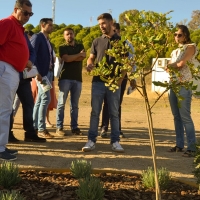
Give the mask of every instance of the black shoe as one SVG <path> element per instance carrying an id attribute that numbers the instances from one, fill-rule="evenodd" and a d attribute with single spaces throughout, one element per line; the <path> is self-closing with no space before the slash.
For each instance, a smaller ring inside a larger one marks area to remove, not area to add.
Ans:
<path id="1" fill-rule="evenodd" d="M 183 150 L 184 149 L 177 146 L 176 146 L 171 148 L 167 151 L 170 152 L 182 152 Z"/>
<path id="2" fill-rule="evenodd" d="M 9 134 L 8 142 L 11 143 L 19 143 L 17 142 L 21 141 L 16 138 L 15 137 L 13 133 L 13 132 L 12 130 Z"/>
<path id="3" fill-rule="evenodd" d="M 125 138 L 125 134 L 124 136 L 123 132 L 120 131 L 120 136 L 121 138 Z"/>
<path id="4" fill-rule="evenodd" d="M 101 137 L 104 138 L 108 138 L 107 131 L 106 131 L 102 129 L 102 130 L 100 134 Z"/>
<path id="5" fill-rule="evenodd" d="M 15 155 L 12 155 L 5 150 L 4 152 L 0 152 L 0 159 L 3 160 L 9 161 L 16 160 L 17 159 Z"/>
<path id="6" fill-rule="evenodd" d="M 27 142 L 37 142 L 41 143 L 46 142 L 46 139 L 45 138 L 41 138 L 36 135 L 32 135 L 28 137 L 26 135 L 24 141 Z"/>
<path id="7" fill-rule="evenodd" d="M 71 130 L 72 134 L 77 135 L 82 135 L 82 133 L 79 128 L 76 128 Z"/>
<path id="8" fill-rule="evenodd" d="M 13 155 L 17 155 L 18 154 L 18 150 L 16 150 L 5 148 L 5 151 L 10 154 Z"/>

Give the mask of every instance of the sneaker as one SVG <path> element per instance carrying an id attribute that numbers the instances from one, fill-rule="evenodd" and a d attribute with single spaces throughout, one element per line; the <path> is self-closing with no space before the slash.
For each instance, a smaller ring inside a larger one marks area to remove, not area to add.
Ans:
<path id="1" fill-rule="evenodd" d="M 51 139 L 55 137 L 49 133 L 48 130 L 44 130 L 42 131 L 38 131 L 38 137 L 49 139 Z"/>
<path id="2" fill-rule="evenodd" d="M 28 136 L 25 134 L 25 136 L 24 141 L 27 142 L 36 142 L 41 143 L 46 142 L 46 139 L 45 138 L 37 137 L 39 136 L 35 134 Z"/>
<path id="3" fill-rule="evenodd" d="M 107 132 L 107 130 L 106 132 L 103 128 L 100 134 L 101 137 L 103 138 L 107 138 L 108 137 Z"/>
<path id="4" fill-rule="evenodd" d="M 0 159 L 3 160 L 12 161 L 17 159 L 15 155 L 12 155 L 5 150 L 4 152 L 0 152 Z"/>
<path id="5" fill-rule="evenodd" d="M 86 152 L 91 151 L 95 149 L 95 143 L 93 141 L 89 140 L 88 141 L 82 149 L 82 151 Z"/>
<path id="6" fill-rule="evenodd" d="M 65 135 L 65 130 L 64 132 L 63 128 L 58 128 L 56 131 L 56 135 L 60 137 L 66 136 Z"/>
<path id="7" fill-rule="evenodd" d="M 116 142 L 112 144 L 112 150 L 116 152 L 122 152 L 123 154 L 124 150 L 121 145 L 120 145 L 118 141 L 116 141 Z"/>
<path id="8" fill-rule="evenodd" d="M 5 148 L 5 151 L 10 154 L 13 155 L 17 155 L 18 154 L 18 150 L 16 150 Z"/>
<path id="9" fill-rule="evenodd" d="M 78 128 L 73 129 L 71 130 L 72 134 L 77 135 L 82 135 L 82 133 L 80 129 Z"/>

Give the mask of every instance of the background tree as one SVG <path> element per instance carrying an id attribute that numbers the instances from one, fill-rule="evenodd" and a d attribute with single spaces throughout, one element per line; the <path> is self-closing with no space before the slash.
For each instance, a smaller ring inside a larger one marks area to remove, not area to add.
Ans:
<path id="1" fill-rule="evenodd" d="M 196 30 L 191 32 L 191 40 L 196 43 L 198 48 L 200 49 L 200 29 Z M 197 58 L 200 62 L 200 53 L 197 57 Z"/>
<path id="2" fill-rule="evenodd" d="M 24 26 L 25 30 L 30 31 L 35 28 L 32 24 L 27 24 Z"/>
<path id="3" fill-rule="evenodd" d="M 78 42 L 82 42 L 83 38 L 85 38 L 90 32 L 90 28 L 87 27 L 82 29 L 79 31 L 80 32 L 76 34 L 76 41 Z"/>
<path id="4" fill-rule="evenodd" d="M 35 33 L 37 33 L 41 31 L 40 25 L 38 25 L 33 29 L 31 30 Z"/>
<path id="5" fill-rule="evenodd" d="M 137 10 L 135 9 L 133 10 L 129 10 L 125 11 L 119 15 L 119 24 L 122 25 L 130 25 L 130 22 L 127 20 L 126 15 L 129 14 L 133 15 L 133 16 L 140 11 Z"/>
<path id="6" fill-rule="evenodd" d="M 188 19 L 183 19 L 183 20 L 178 23 L 178 24 L 188 26 Z"/>
<path id="7" fill-rule="evenodd" d="M 61 28 L 65 28 L 67 26 L 65 25 L 67 24 L 63 23 L 59 25 L 60 30 Z"/>
<path id="8" fill-rule="evenodd" d="M 65 42 L 63 38 L 63 32 L 65 28 L 70 27 L 74 29 L 76 42 L 85 44 L 84 45 L 85 49 L 87 53 L 87 57 L 89 56 L 90 49 L 93 39 L 100 36 L 101 32 L 99 26 L 100 25 L 96 25 L 91 27 L 83 27 L 82 25 L 78 24 L 77 25 L 71 24 L 67 24 L 63 23 L 59 25 L 55 24 L 54 25 L 54 29 L 50 36 L 51 42 L 53 43 L 54 49 L 58 57 L 58 50 L 59 46 L 63 44 Z M 131 23 L 126 17 L 126 15 L 130 15 L 134 16 L 135 14 L 139 12 L 140 11 L 134 10 L 130 10 L 124 12 L 119 15 L 120 24 L 121 28 L 121 34 L 123 35 L 127 35 L 127 24 L 131 25 Z M 156 57 L 156 53 L 154 50 L 150 50 L 149 54 L 145 57 L 143 61 L 145 64 L 146 68 L 150 67 L 152 64 L 152 58 Z M 191 38 L 198 46 L 200 49 L 200 30 L 198 29 L 194 29 L 196 30 L 191 30 Z M 32 24 L 26 24 L 25 26 L 26 30 L 31 30 L 35 33 L 41 32 L 40 31 L 40 27 L 38 24 L 35 28 Z M 168 58 L 172 52 L 172 48 L 170 46 L 163 50 L 162 56 L 161 54 L 160 56 Z M 173 42 L 174 39 L 173 34 L 167 39 L 169 43 Z M 86 58 L 83 62 L 85 67 L 87 58 Z M 181 22 L 180 22 L 179 24 L 185 24 Z M 200 59 L 200 55 L 198 58 Z"/>
<path id="9" fill-rule="evenodd" d="M 189 21 L 188 25 L 191 30 L 195 30 L 200 28 L 200 10 L 194 10 L 192 13 L 192 17 L 190 18 L 192 18 L 190 22 Z"/>

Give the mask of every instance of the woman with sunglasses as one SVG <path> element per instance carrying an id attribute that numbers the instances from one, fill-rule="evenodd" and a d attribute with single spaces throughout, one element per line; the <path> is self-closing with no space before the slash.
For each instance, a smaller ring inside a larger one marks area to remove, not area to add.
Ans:
<path id="1" fill-rule="evenodd" d="M 176 146 L 170 149 L 169 148 L 169 152 L 182 152 L 184 145 L 184 129 L 186 133 L 187 143 L 187 149 L 182 156 L 187 157 L 192 156 L 195 151 L 195 143 L 196 143 L 194 123 L 191 117 L 191 109 L 192 91 L 182 86 L 178 94 L 184 98 L 180 103 L 180 106 L 178 106 L 178 99 L 176 95 L 172 89 L 169 90 L 169 100 L 172 113 L 174 117 L 174 121 L 176 136 Z M 174 35 L 175 40 L 178 45 L 178 48 L 172 51 L 171 55 L 171 59 L 169 63 L 166 68 L 166 70 L 172 68 L 176 68 L 179 72 L 180 76 L 177 79 L 177 84 L 181 82 L 190 81 L 192 80 L 192 74 L 190 68 L 187 64 L 188 62 L 193 63 L 198 52 L 196 45 L 191 41 L 189 31 L 187 27 L 183 25 L 178 25 L 176 31 Z"/>

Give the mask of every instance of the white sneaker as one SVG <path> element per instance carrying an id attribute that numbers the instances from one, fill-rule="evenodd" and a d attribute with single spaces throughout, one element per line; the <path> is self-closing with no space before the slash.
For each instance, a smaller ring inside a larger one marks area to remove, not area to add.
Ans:
<path id="1" fill-rule="evenodd" d="M 116 141 L 116 142 L 112 144 L 112 150 L 116 152 L 122 152 L 123 154 L 124 150 L 121 145 L 120 145 L 118 141 Z"/>
<path id="2" fill-rule="evenodd" d="M 82 151 L 86 152 L 91 151 L 94 149 L 95 149 L 95 143 L 93 141 L 89 140 L 88 141 L 82 149 Z"/>

